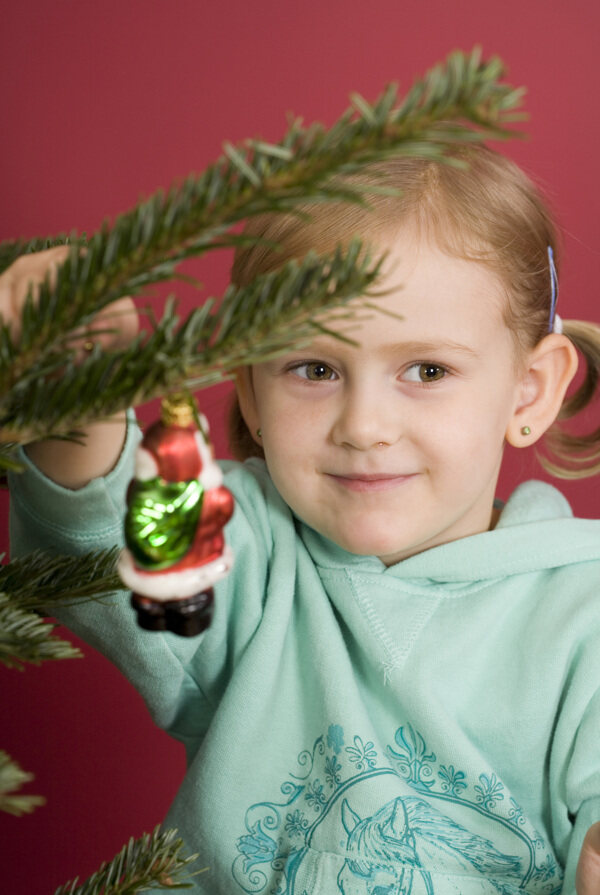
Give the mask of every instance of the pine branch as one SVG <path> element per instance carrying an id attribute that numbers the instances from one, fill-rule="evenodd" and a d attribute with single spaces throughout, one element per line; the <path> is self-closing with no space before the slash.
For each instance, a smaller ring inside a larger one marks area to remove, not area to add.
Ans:
<path id="1" fill-rule="evenodd" d="M 45 804 L 44 797 L 35 795 L 17 794 L 22 785 L 34 779 L 32 774 L 24 771 L 6 752 L 0 749 L 0 810 L 16 816 L 21 816 L 26 813 L 30 813 L 38 806 Z"/>
<path id="2" fill-rule="evenodd" d="M 17 456 L 20 445 L 16 442 L 9 441 L 5 443 L 1 443 L 1 434 L 0 437 L 0 488 L 7 488 L 7 481 L 4 474 L 8 471 L 20 472 L 23 471 L 23 465 Z"/>
<path id="3" fill-rule="evenodd" d="M 183 889 L 191 887 L 191 878 L 203 870 L 190 871 L 190 865 L 197 860 L 197 855 L 182 857 L 183 840 L 176 838 L 176 830 L 162 832 L 158 826 L 151 835 L 145 834 L 138 840 L 132 839 L 110 863 L 106 863 L 84 883 L 79 885 L 77 879 L 58 888 L 53 895 L 131 895 L 160 888 Z"/>
<path id="4" fill-rule="evenodd" d="M 63 353 L 42 353 L 0 403 L 0 439 L 11 446 L 5 451 L 0 450 L 0 466 L 16 462 L 16 444 L 84 428 L 86 423 L 182 387 L 202 388 L 228 378 L 239 365 L 259 362 L 306 341 L 331 320 L 343 317 L 339 303 L 367 293 L 379 274 L 380 262 L 374 264 L 368 255 L 360 256 L 361 242 L 353 241 L 346 250 L 322 257 L 311 253 L 301 262 L 291 261 L 279 270 L 262 276 L 245 288 L 230 287 L 218 302 L 211 298 L 179 324 L 174 303 L 168 303 L 164 316 L 149 336 L 144 335 L 122 352 L 103 352 L 98 349 L 78 363 L 66 362 Z M 310 315 L 319 311 L 321 315 L 318 325 Z"/>
<path id="5" fill-rule="evenodd" d="M 107 223 L 88 241 L 84 255 L 80 253 L 81 238 L 73 234 L 70 258 L 60 267 L 54 288 L 47 282 L 41 287 L 37 304 L 32 294 L 24 307 L 20 343 L 17 350 L 6 327 L 0 329 L 0 370 L 6 371 L 0 390 L 7 390 L 6 370 L 25 371 L 51 342 L 61 343 L 65 332 L 87 324 L 100 309 L 125 294 L 137 295 L 149 285 L 176 277 L 177 265 L 186 258 L 240 239 L 228 231 L 233 225 L 258 213 L 291 210 L 300 200 L 365 202 L 365 187 L 344 185 L 334 175 L 354 172 L 366 163 L 395 154 L 417 155 L 444 160 L 462 143 L 509 136 L 508 125 L 521 98 L 521 91 L 498 83 L 503 67 L 497 58 L 482 64 L 478 50 L 468 55 L 453 53 L 445 65 L 436 67 L 398 103 L 396 87 L 389 87 L 373 105 L 354 95 L 353 105 L 329 131 L 318 124 L 305 128 L 296 120 L 278 145 L 250 139 L 237 148 L 226 143 L 224 155 L 201 175 L 188 178 L 182 185 L 173 187 L 165 194 L 161 191 L 117 219 L 112 226 Z M 19 251 L 18 243 L 0 245 L 0 256 L 5 263 Z"/>
<path id="6" fill-rule="evenodd" d="M 46 621 L 34 612 L 24 610 L 14 603 L 7 594 L 0 592 L 0 662 L 7 667 L 23 670 L 24 663 L 39 664 L 44 661 L 81 657 L 81 652 L 69 643 L 54 636 L 52 632 L 57 625 Z"/>
<path id="7" fill-rule="evenodd" d="M 44 661 L 81 657 L 81 652 L 67 641 L 60 639 L 53 634 L 56 624 L 45 620 L 41 615 L 51 615 L 56 607 L 93 599 L 102 599 L 123 587 L 115 569 L 119 551 L 115 548 L 90 553 L 80 557 L 58 556 L 39 551 L 0 567 L 0 662 L 7 667 L 23 670 L 25 664 L 40 664 Z"/>
<path id="8" fill-rule="evenodd" d="M 115 548 L 88 553 L 78 557 L 58 555 L 39 551 L 14 559 L 8 564 L 0 566 L 0 592 L 4 593 L 15 607 L 25 611 L 43 613 L 51 616 L 53 608 L 105 596 L 122 588 L 122 583 L 116 571 L 116 564 L 120 549 Z"/>
<path id="9" fill-rule="evenodd" d="M 115 571 L 117 548 L 88 554 L 82 557 L 59 556 L 37 552 L 0 567 L 0 664 L 22 670 L 25 663 L 39 664 L 44 661 L 80 657 L 80 651 L 67 642 L 53 635 L 55 623 L 44 621 L 40 613 L 50 615 L 55 607 L 79 601 L 100 598 L 121 588 L 122 584 Z"/>

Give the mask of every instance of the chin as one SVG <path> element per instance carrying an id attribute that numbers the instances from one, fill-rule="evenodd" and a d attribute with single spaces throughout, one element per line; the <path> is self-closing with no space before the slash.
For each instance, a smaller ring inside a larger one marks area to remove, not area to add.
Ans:
<path id="1" fill-rule="evenodd" d="M 394 556 L 403 552 L 402 547 L 397 542 L 391 543 L 386 537 L 374 537 L 372 531 L 361 537 L 359 532 L 353 532 L 349 537 L 333 537 L 334 542 L 347 551 L 353 554 L 361 556 L 377 556 L 382 558 L 386 556 Z"/>

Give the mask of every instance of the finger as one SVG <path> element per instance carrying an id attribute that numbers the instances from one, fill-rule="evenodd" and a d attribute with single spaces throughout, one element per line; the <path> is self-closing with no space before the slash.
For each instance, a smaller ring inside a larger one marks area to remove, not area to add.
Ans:
<path id="1" fill-rule="evenodd" d="M 11 287 L 10 279 L 4 276 L 0 276 L 0 313 L 5 323 L 10 323 L 11 319 L 10 314 L 12 290 Z"/>
<path id="2" fill-rule="evenodd" d="M 20 332 L 20 322 L 23 305 L 30 288 L 35 290 L 49 273 L 51 284 L 56 281 L 57 269 L 66 259 L 69 253 L 69 246 L 60 246 L 50 249 L 21 256 L 0 276 L 0 309 L 4 322 L 11 327 L 13 338 L 18 339 Z"/>
<path id="3" fill-rule="evenodd" d="M 108 338 L 100 336 L 102 347 L 106 349 L 110 348 L 116 350 L 126 348 L 137 335 L 139 330 L 139 319 L 136 307 L 131 297 L 123 297 L 109 305 L 98 314 L 89 330 L 89 336 L 95 339 L 94 332 L 100 329 L 113 330 L 112 335 Z"/>
<path id="4" fill-rule="evenodd" d="M 585 836 L 576 872 L 576 889 L 577 895 L 598 895 L 600 891 L 600 821 L 591 827 Z"/>
<path id="5" fill-rule="evenodd" d="M 69 345 L 77 351 L 79 360 L 97 344 L 105 351 L 111 350 L 115 351 L 127 348 L 136 336 L 139 330 L 139 320 L 137 310 L 133 301 L 130 297 L 123 297 L 109 305 L 99 313 L 89 325 L 79 329 L 72 333 L 69 339 Z"/>
<path id="6" fill-rule="evenodd" d="M 13 271 L 13 288 L 14 292 L 13 301 L 19 313 L 32 283 L 34 288 L 40 285 L 48 275 L 51 288 L 56 284 L 58 268 L 67 260 L 70 252 L 70 246 L 58 246 L 54 248 L 19 257 L 9 269 Z"/>

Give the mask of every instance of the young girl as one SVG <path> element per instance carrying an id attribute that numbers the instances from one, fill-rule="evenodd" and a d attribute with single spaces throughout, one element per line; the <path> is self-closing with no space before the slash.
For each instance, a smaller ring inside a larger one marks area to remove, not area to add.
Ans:
<path id="1" fill-rule="evenodd" d="M 335 325 L 355 343 L 320 334 L 308 348 L 240 372 L 232 426 L 234 451 L 246 464 L 223 464 L 237 505 L 226 535 L 236 554 L 233 572 L 216 586 L 213 625 L 197 639 L 139 630 L 126 593 L 107 604 L 64 610 L 63 620 L 120 666 L 146 699 L 157 723 L 186 745 L 189 769 L 165 823 L 176 826 L 208 871 L 197 878 L 195 893 L 285 895 L 471 895 L 568 892 L 584 895 L 600 888 L 600 657 L 600 522 L 573 518 L 566 500 L 552 487 L 536 480 L 522 484 L 502 508 L 494 498 L 505 442 L 519 448 L 536 443 L 556 420 L 584 407 L 593 394 L 600 364 L 600 329 L 590 323 L 562 322 L 556 313 L 556 234 L 536 189 L 514 165 L 486 148 L 470 148 L 464 170 L 415 159 L 394 159 L 360 178 L 385 176 L 401 197 L 375 196 L 370 210 L 348 205 L 314 206 L 310 223 L 293 215 L 253 221 L 250 230 L 282 245 L 276 254 L 262 242 L 239 253 L 232 275 L 240 283 L 314 247 L 324 251 L 358 233 L 388 255 L 376 309 L 358 311 L 353 323 Z M 138 431 L 111 423 L 90 431 L 88 445 L 31 446 L 25 474 L 12 477 L 12 535 L 15 554 L 40 547 L 71 553 L 122 541 L 125 488 L 130 478 Z M 582 440 L 557 431 L 551 444 L 570 468 L 598 470 L 598 435 Z M 24 281 L 57 258 L 27 259 L 4 290 L 21 295 Z M 576 347 L 586 360 L 585 383 L 576 396 L 564 401 L 577 364 Z"/>

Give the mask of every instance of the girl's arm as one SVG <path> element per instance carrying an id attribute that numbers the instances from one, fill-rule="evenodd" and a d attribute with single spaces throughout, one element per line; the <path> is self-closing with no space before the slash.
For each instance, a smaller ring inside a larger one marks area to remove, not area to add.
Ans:
<path id="1" fill-rule="evenodd" d="M 50 479 L 64 487 L 74 490 L 81 488 L 96 478 L 103 477 L 113 469 L 122 451 L 126 433 L 126 414 L 124 412 L 100 423 L 96 423 L 84 430 L 84 444 L 54 440 L 38 442 L 28 446 L 25 451 L 34 464 Z"/>
<path id="2" fill-rule="evenodd" d="M 124 412 L 112 418 L 90 426 L 84 431 L 85 444 L 53 440 L 32 444 L 27 447 L 27 453 L 38 468 L 51 480 L 70 489 L 81 488 L 95 478 L 106 475 L 115 465 L 122 451 L 126 433 L 126 419 Z M 37 287 L 48 275 L 55 276 L 57 267 L 68 257 L 70 247 L 60 246 L 48 250 L 23 256 L 13 263 L 0 277 L 0 311 L 5 323 L 9 325 L 14 340 L 18 342 L 21 312 L 31 282 Z M 122 298 L 102 311 L 88 330 L 80 333 L 82 347 L 88 340 L 99 341 L 105 349 L 126 347 L 138 332 L 138 321 L 134 303 L 130 298 Z"/>
<path id="3" fill-rule="evenodd" d="M 271 529 L 261 481 L 229 463 L 236 484 L 230 488 L 236 493 L 237 511 L 228 526 L 227 540 L 234 544 L 237 559 L 232 574 L 215 586 L 215 614 L 210 628 L 199 637 L 181 638 L 167 632 L 146 632 L 137 626 L 128 591 L 120 591 L 100 601 L 78 602 L 60 609 L 59 620 L 115 663 L 145 699 L 156 723 L 193 749 L 200 740 L 218 704 L 233 668 L 260 623 L 270 559 Z M 120 419 L 90 426 L 85 446 L 50 441 L 30 446 L 21 458 L 25 471 L 9 474 L 11 551 L 14 558 L 38 549 L 61 555 L 82 555 L 94 550 L 123 545 L 123 523 L 127 487 L 133 475 L 135 452 L 141 436 L 132 412 L 127 425 Z M 0 277 L 0 308 L 17 342 L 20 312 L 30 281 L 38 282 L 64 258 L 65 248 L 23 257 Z M 107 327 L 96 318 L 87 333 L 76 333 L 83 343 L 92 336 L 107 347 L 107 338 L 127 341 L 138 328 L 129 318 L 129 330 L 124 331 L 123 298 L 116 310 L 120 334 L 94 335 L 95 326 Z M 277 504 L 276 515 L 281 516 L 282 508 Z"/>
<path id="4" fill-rule="evenodd" d="M 11 493 L 10 512 L 11 555 L 16 558 L 39 548 L 55 554 L 81 555 L 90 551 L 122 545 L 126 490 L 133 473 L 134 454 L 140 434 L 132 413 L 128 422 L 124 413 L 88 427 L 84 445 L 52 439 L 27 446 L 23 460 L 25 471 L 8 475 Z M 159 725 L 168 729 L 183 698 L 193 701 L 195 694 L 182 668 L 182 660 L 163 637 L 141 631 L 129 606 L 129 593 L 121 591 L 102 600 L 79 603 L 60 608 L 60 621 L 114 662 L 141 692 Z M 52 280 L 58 266 L 68 255 L 69 247 L 56 248 L 21 257 L 0 276 L 0 311 L 17 345 L 19 340 L 21 312 L 31 283 L 38 286 L 48 274 Z M 105 349 L 125 347 L 138 331 L 137 318 L 132 300 L 124 298 L 106 308 L 85 331 L 75 333 L 83 351 L 87 340 L 99 341 Z M 180 652 L 193 651 L 195 643 L 176 644 Z"/>

